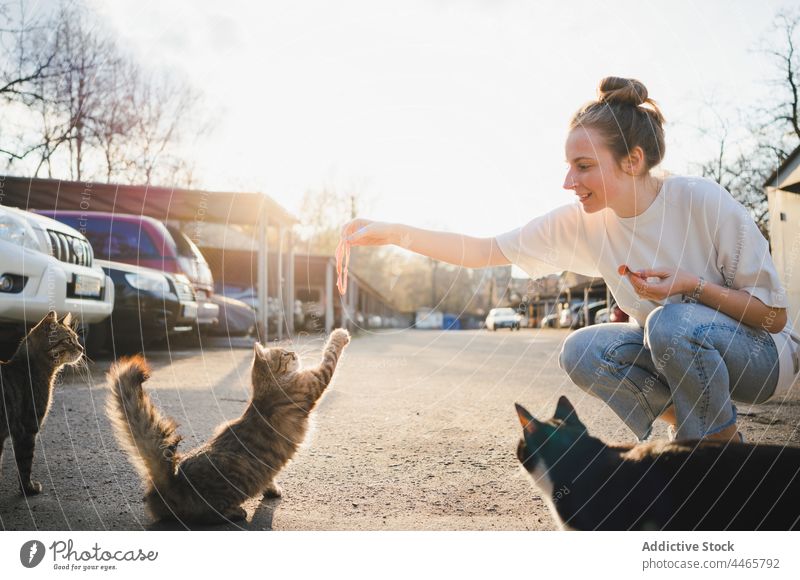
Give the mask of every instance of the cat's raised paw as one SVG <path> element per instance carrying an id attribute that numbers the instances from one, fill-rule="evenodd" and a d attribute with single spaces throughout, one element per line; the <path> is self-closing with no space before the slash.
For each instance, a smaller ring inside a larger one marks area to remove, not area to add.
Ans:
<path id="1" fill-rule="evenodd" d="M 349 343 L 350 339 L 349 332 L 345 329 L 339 328 L 334 330 L 331 334 L 330 339 L 336 341 L 341 342 L 345 345 Z"/>

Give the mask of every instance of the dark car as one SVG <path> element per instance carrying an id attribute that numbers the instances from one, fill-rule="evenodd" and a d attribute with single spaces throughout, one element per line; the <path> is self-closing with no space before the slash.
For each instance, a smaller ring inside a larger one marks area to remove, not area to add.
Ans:
<path id="1" fill-rule="evenodd" d="M 242 336 L 247 336 L 254 334 L 258 322 L 256 310 L 246 303 L 223 295 L 216 292 L 210 299 L 219 306 L 219 323 L 210 329 L 209 333 L 214 336 L 227 336 L 231 337 Z"/>
<path id="2" fill-rule="evenodd" d="M 191 284 L 185 276 L 127 264 L 102 260 L 95 261 L 113 281 L 115 290 L 114 308 L 110 317 L 102 322 L 90 325 L 87 340 L 87 347 L 90 351 L 101 352 L 105 350 L 122 351 L 137 351 L 173 335 L 192 331 L 197 323 L 198 307 Z"/>
<path id="3" fill-rule="evenodd" d="M 36 212 L 71 226 L 85 235 L 91 244 L 96 257 L 106 260 L 125 263 L 175 274 L 183 274 L 191 281 L 199 307 L 197 323 L 201 330 L 217 323 L 218 306 L 209 300 L 213 290 L 213 278 L 207 264 L 196 246 L 182 234 L 176 239 L 167 226 L 151 217 L 138 215 L 84 211 L 49 210 Z"/>

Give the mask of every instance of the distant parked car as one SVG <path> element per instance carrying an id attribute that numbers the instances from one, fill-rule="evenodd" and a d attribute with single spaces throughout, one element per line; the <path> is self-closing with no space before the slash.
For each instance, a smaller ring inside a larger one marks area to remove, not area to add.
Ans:
<path id="1" fill-rule="evenodd" d="M 522 316 L 513 309 L 511 308 L 496 308 L 490 310 L 485 322 L 485 326 L 489 330 L 495 331 L 499 328 L 509 328 L 512 330 L 519 330 L 521 325 Z"/>
<path id="2" fill-rule="evenodd" d="M 572 328 L 581 328 L 585 326 L 594 324 L 597 311 L 607 306 L 605 300 L 589 303 L 587 308 L 584 308 L 582 304 L 577 312 L 577 316 L 573 319 Z M 585 319 L 585 313 L 588 308 L 589 317 L 588 324 Z"/>
<path id="3" fill-rule="evenodd" d="M 616 304 L 614 304 L 611 311 L 609 315 L 609 322 L 628 322 L 629 316 Z"/>
<path id="4" fill-rule="evenodd" d="M 171 336 L 192 331 L 197 323 L 198 305 L 189 279 L 181 274 L 174 274 L 117 262 L 99 260 L 95 261 L 113 281 L 115 292 L 114 310 L 110 318 L 90 326 L 87 341 L 88 350 L 95 352 L 109 350 L 126 352 L 139 350 L 160 340 L 164 340 Z"/>
<path id="5" fill-rule="evenodd" d="M 583 308 L 583 303 L 573 303 L 569 308 L 562 309 L 559 321 L 559 326 L 562 328 L 573 328 L 576 323 L 577 325 L 578 317 L 578 311 Z"/>
<path id="6" fill-rule="evenodd" d="M 148 216 L 102 212 L 54 210 L 37 212 L 81 230 L 89 240 L 97 257 L 106 260 L 120 262 L 187 276 L 193 285 L 199 307 L 197 323 L 202 331 L 217 322 L 218 306 L 210 302 L 209 297 L 213 291 L 213 280 L 207 265 L 194 244 L 184 236 L 175 238 L 164 224 Z"/>
<path id="7" fill-rule="evenodd" d="M 597 311 L 594 322 L 596 324 L 614 322 L 628 322 L 628 315 L 621 310 L 617 304 L 612 304 L 611 308 L 603 308 Z"/>
<path id="8" fill-rule="evenodd" d="M 557 313 L 553 313 L 546 316 L 541 320 L 540 324 L 540 328 L 555 328 L 559 317 Z"/>
<path id="9" fill-rule="evenodd" d="M 219 294 L 213 294 L 211 299 L 219 308 L 219 323 L 210 329 L 210 334 L 216 336 L 248 336 L 254 333 L 257 323 L 257 314 L 256 310 L 246 303 L 242 301 Z"/>
<path id="10" fill-rule="evenodd" d="M 223 287 L 217 288 L 217 292 L 222 295 L 242 302 L 248 305 L 257 313 L 259 306 L 257 289 L 251 286 L 243 287 L 232 285 L 226 285 Z M 279 298 L 271 296 L 267 298 L 269 333 L 276 332 L 278 322 L 284 313 L 284 306 Z M 295 300 L 293 313 L 295 329 L 300 329 L 304 327 L 306 319 L 306 315 L 303 304 L 300 300 Z"/>
<path id="11" fill-rule="evenodd" d="M 26 328 L 38 322 L 49 310 L 55 310 L 60 316 L 70 312 L 82 323 L 87 324 L 101 321 L 111 314 L 114 303 L 114 284 L 95 263 L 92 249 L 86 237 L 78 231 L 55 220 L 20 209 L 0 206 L 0 327 L 9 343 L 16 344 L 16 339 L 24 335 Z"/>

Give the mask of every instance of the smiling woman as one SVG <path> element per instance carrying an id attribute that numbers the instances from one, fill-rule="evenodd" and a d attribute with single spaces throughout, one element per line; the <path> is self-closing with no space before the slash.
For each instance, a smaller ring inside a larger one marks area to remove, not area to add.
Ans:
<path id="1" fill-rule="evenodd" d="M 673 176 L 658 179 L 651 171 L 664 158 L 664 118 L 641 81 L 608 76 L 599 83 L 598 98 L 581 107 L 571 118 L 565 149 L 569 167 L 563 187 L 575 192 L 578 203 L 564 205 L 496 238 L 478 238 L 361 219 L 350 221 L 341 233 L 350 246 L 394 244 L 418 253 L 461 266 L 476 268 L 514 263 L 534 278 L 564 270 L 604 278 L 619 307 L 631 317 L 630 325 L 599 324 L 576 331 L 565 342 L 558 362 L 577 385 L 607 403 L 641 441 L 648 438 L 657 417 L 668 422 L 672 436 L 686 440 L 703 438 L 739 441 L 734 401 L 756 404 L 786 392 L 796 376 L 799 338 L 787 323 L 786 296 L 769 253 L 768 244 L 745 208 L 721 186 L 704 178 Z"/>

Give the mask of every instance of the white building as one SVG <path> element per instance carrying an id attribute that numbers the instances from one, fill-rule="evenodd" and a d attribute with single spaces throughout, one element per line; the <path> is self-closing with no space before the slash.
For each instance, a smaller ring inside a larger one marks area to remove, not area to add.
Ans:
<path id="1" fill-rule="evenodd" d="M 772 256 L 786 290 L 789 304 L 789 316 L 796 330 L 800 325 L 800 147 L 798 147 L 775 172 L 765 184 L 768 200 L 770 219 L 769 226 Z"/>

